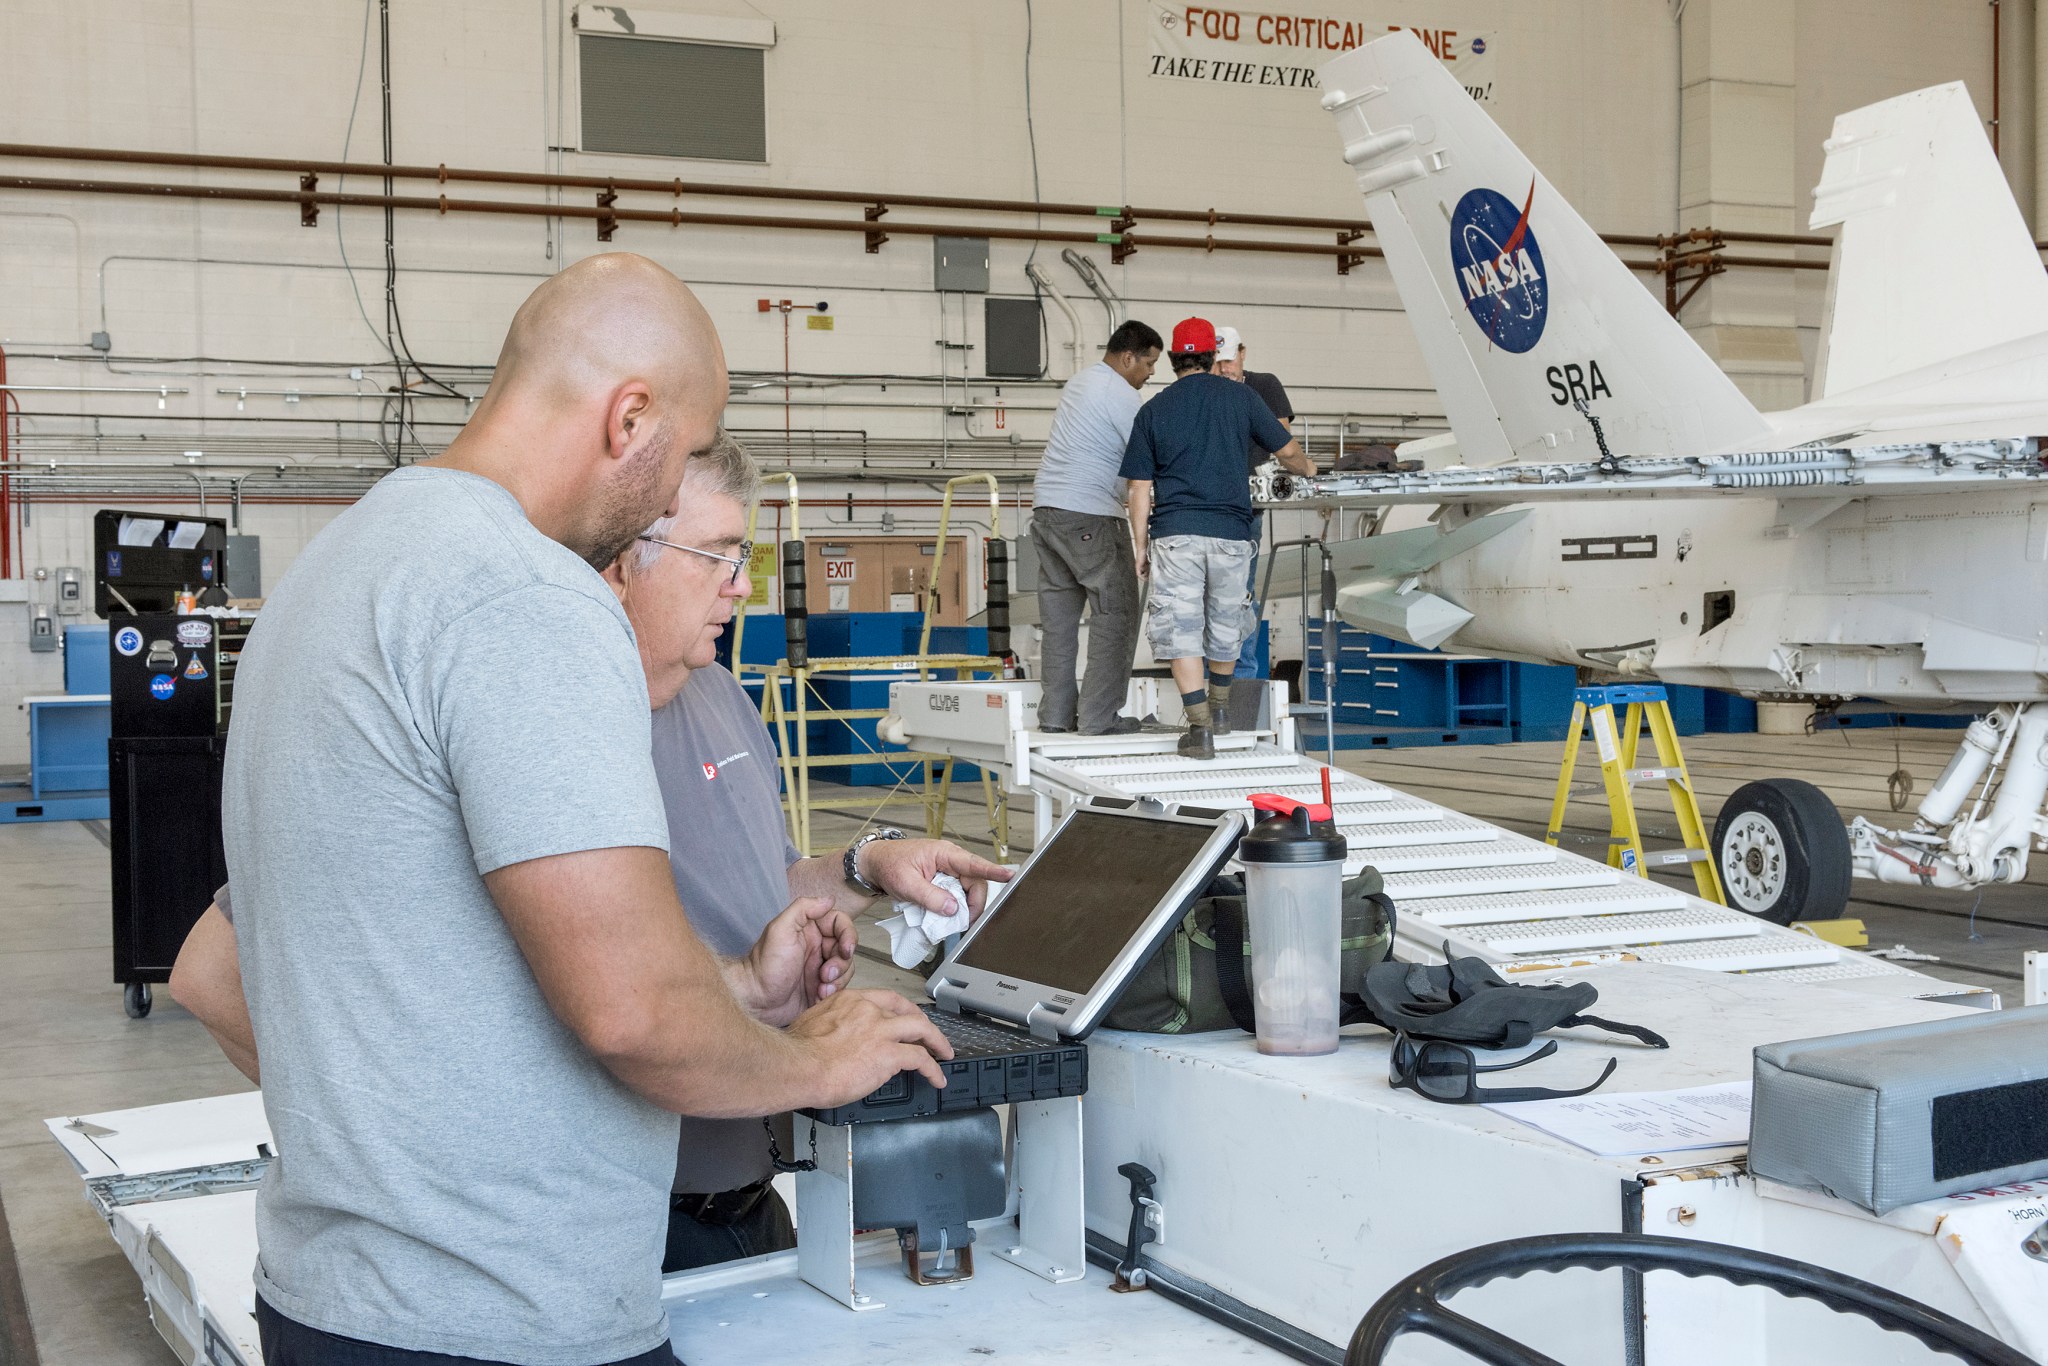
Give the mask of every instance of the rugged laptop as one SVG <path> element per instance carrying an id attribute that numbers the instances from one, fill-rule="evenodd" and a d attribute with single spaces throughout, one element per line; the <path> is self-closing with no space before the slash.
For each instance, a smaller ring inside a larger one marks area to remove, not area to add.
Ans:
<path id="1" fill-rule="evenodd" d="M 936 1004 L 925 1009 L 953 1045 L 956 1056 L 943 1064 L 949 1083 L 942 1092 L 915 1071 L 905 1071 L 862 1100 L 827 1110 L 803 1111 L 831 1124 L 913 1117 L 1011 1102 L 1079 1095 L 1087 1085 L 1086 1039 L 1136 971 L 1172 930 L 1233 853 L 1246 825 L 1243 813 L 1095 797 L 1075 808 L 1038 849 L 927 982 Z"/>

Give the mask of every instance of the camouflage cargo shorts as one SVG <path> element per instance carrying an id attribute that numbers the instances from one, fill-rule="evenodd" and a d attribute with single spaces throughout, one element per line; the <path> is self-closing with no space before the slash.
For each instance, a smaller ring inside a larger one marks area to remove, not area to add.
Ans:
<path id="1" fill-rule="evenodd" d="M 1251 561 L 1256 549 L 1254 542 L 1193 535 L 1171 535 L 1152 540 L 1148 546 L 1150 590 L 1146 619 L 1148 641 L 1154 658 L 1161 661 L 1199 657 L 1217 661 L 1236 660 L 1245 637 L 1254 629 L 1254 614 L 1248 586 Z"/>

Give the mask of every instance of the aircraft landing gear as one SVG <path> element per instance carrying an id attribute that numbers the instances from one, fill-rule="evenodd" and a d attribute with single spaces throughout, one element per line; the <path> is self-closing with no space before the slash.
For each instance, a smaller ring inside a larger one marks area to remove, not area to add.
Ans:
<path id="1" fill-rule="evenodd" d="M 2041 809 L 2048 798 L 2048 704 L 2003 704 L 1971 723 L 1949 764 L 1917 808 L 1915 823 L 1908 829 L 1884 829 L 1859 816 L 1849 828 L 1855 874 L 1886 882 L 1941 889 L 1968 889 L 1994 883 L 2015 883 L 2025 880 L 2031 850 L 2048 836 Z"/>
<path id="2" fill-rule="evenodd" d="M 1781 925 L 1795 921 L 1839 918 L 1848 901 L 1853 865 L 1849 836 L 1833 803 L 1814 785 L 1797 779 L 1766 779 L 1739 788 L 1724 805 L 1713 829 L 1712 850 L 1730 906 Z"/>

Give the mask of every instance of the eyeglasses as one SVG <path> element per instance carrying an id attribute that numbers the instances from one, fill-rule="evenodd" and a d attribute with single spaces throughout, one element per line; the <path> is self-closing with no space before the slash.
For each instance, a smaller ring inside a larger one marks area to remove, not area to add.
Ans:
<path id="1" fill-rule="evenodd" d="M 737 584 L 749 565 L 754 546 L 751 542 L 740 542 L 737 556 L 720 555 L 710 551 L 669 541 L 643 533 L 637 540 L 683 551 L 704 558 L 717 561 L 731 567 L 727 584 Z"/>
<path id="2" fill-rule="evenodd" d="M 1552 1039 L 1531 1055 L 1508 1063 L 1480 1064 L 1473 1050 L 1453 1043 L 1431 1040 L 1417 1043 L 1404 1032 L 1396 1032 L 1389 1057 L 1389 1082 L 1392 1087 L 1412 1089 L 1429 1099 L 1448 1104 L 1486 1104 L 1573 1097 L 1596 1090 L 1614 1072 L 1618 1061 L 1610 1056 L 1604 1071 L 1593 1083 L 1577 1089 L 1557 1089 L 1542 1087 L 1495 1088 L 1478 1086 L 1476 1074 L 1514 1069 L 1555 1053 L 1558 1041 Z"/>

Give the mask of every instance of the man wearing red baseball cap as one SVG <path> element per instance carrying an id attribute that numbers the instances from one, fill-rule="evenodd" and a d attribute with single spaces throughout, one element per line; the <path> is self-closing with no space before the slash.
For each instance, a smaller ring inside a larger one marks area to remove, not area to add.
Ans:
<path id="1" fill-rule="evenodd" d="M 1205 760 L 1215 758 L 1213 734 L 1229 734 L 1229 694 L 1233 670 L 1245 636 L 1255 628 L 1248 582 L 1258 536 L 1245 465 L 1246 448 L 1255 442 L 1289 465 L 1306 459 L 1301 447 L 1253 390 L 1211 373 L 1217 347 L 1216 331 L 1207 320 L 1193 316 L 1174 326 L 1168 353 L 1177 380 L 1138 412 L 1119 473 L 1129 481 L 1128 501 L 1138 573 L 1152 579 L 1146 630 L 1154 657 L 1169 664 L 1188 722 L 1178 752 Z"/>

